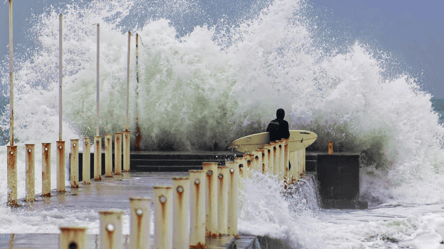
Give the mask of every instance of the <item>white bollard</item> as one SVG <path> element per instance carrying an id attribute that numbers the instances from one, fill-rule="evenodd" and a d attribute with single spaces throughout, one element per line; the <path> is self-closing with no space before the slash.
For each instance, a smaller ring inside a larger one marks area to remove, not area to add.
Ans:
<path id="1" fill-rule="evenodd" d="M 150 249 L 150 210 L 151 198 L 142 198 L 130 197 L 130 249 Z"/>
<path id="2" fill-rule="evenodd" d="M 26 201 L 29 202 L 33 202 L 35 199 L 35 145 L 33 144 L 26 144 Z"/>
<path id="3" fill-rule="evenodd" d="M 42 143 L 42 197 L 50 197 L 51 195 L 51 143 Z"/>
<path id="4" fill-rule="evenodd" d="M 84 145 L 82 163 L 82 172 L 83 184 L 85 184 L 86 185 L 91 183 L 90 178 L 91 178 L 90 173 L 90 151 L 91 139 L 86 137 L 84 139 Z"/>
<path id="5" fill-rule="evenodd" d="M 154 195 L 155 219 L 154 236 L 155 244 L 154 248 L 172 248 L 173 243 L 173 222 L 172 217 L 173 195 L 171 186 L 154 186 Z"/>
<path id="6" fill-rule="evenodd" d="M 191 194 L 190 205 L 191 214 L 190 235 L 190 247 L 197 248 L 205 248 L 205 225 L 206 221 L 205 204 L 205 194 L 206 170 L 190 170 L 190 190 Z"/>
<path id="7" fill-rule="evenodd" d="M 99 136 L 94 136 L 94 180 L 97 181 L 101 181 L 102 170 L 101 163 L 102 154 L 101 143 L 101 137 Z"/>
<path id="8" fill-rule="evenodd" d="M 217 200 L 218 194 L 217 187 L 218 189 L 217 182 L 217 173 L 218 171 L 217 166 L 217 162 L 203 162 L 203 168 L 206 172 L 206 179 L 205 183 L 206 187 L 206 236 L 210 236 L 215 237 L 219 235 L 218 226 L 218 204 Z"/>
<path id="9" fill-rule="evenodd" d="M 109 210 L 105 211 L 99 211 L 100 218 L 100 222 L 99 249 L 118 249 L 122 248 L 123 243 L 122 238 L 122 216 L 124 212 L 120 210 Z"/>
<path id="10" fill-rule="evenodd" d="M 219 166 L 218 169 L 218 221 L 218 225 L 219 229 L 218 230 L 220 235 L 227 235 L 228 233 L 228 206 L 229 172 L 229 167 Z"/>
<path id="11" fill-rule="evenodd" d="M 189 178 L 183 177 L 177 177 L 173 179 L 173 204 L 174 208 L 173 217 L 174 222 L 173 239 L 173 248 L 177 249 L 181 248 L 188 249 L 190 244 L 190 209 L 189 205 L 190 195 L 190 182 Z"/>
<path id="12" fill-rule="evenodd" d="M 228 234 L 237 237 L 238 235 L 238 221 L 237 217 L 238 195 L 238 188 L 239 184 L 238 180 L 239 174 L 239 165 L 237 161 L 232 162 L 227 160 L 226 165 L 229 171 L 229 178 L 228 183 L 229 181 L 228 196 Z"/>
<path id="13" fill-rule="evenodd" d="M 57 141 L 57 149 L 56 147 L 57 153 L 57 192 L 61 193 L 66 192 L 65 189 L 65 141 Z"/>
<path id="14" fill-rule="evenodd" d="M 117 175 L 121 175 L 122 173 L 122 133 L 115 133 L 115 151 L 114 155 L 115 159 L 115 168 L 114 173 Z"/>
<path id="15" fill-rule="evenodd" d="M 112 135 L 108 134 L 105 134 L 104 146 L 105 148 L 105 177 L 107 178 L 111 178 L 113 177 L 112 164 Z"/>
<path id="16" fill-rule="evenodd" d="M 59 249 L 73 249 L 71 248 L 80 249 L 86 249 L 86 232 L 87 228 L 81 227 L 60 227 L 61 232 L 59 236 Z"/>
<path id="17" fill-rule="evenodd" d="M 79 139 L 71 139 L 71 147 L 70 166 L 70 180 L 71 188 L 79 188 L 79 183 L 78 170 L 79 162 L 78 158 L 79 152 Z"/>

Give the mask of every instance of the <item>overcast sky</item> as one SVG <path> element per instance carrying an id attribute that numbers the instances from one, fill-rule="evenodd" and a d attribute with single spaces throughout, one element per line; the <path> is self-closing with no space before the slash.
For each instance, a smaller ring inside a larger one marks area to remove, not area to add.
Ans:
<path id="1" fill-rule="evenodd" d="M 313 6 L 313 15 L 318 17 L 317 20 L 322 28 L 329 29 L 330 36 L 335 36 L 337 43 L 349 44 L 357 40 L 375 47 L 391 54 L 401 67 L 412 75 L 419 78 L 419 82 L 423 89 L 431 93 L 436 97 L 444 98 L 444 13 L 444 1 L 438 0 L 308 0 L 309 4 Z M 31 13 L 41 13 L 44 7 L 61 2 L 70 2 L 66 0 L 62 1 L 52 0 L 15 0 L 14 5 L 14 38 L 15 44 L 26 44 L 25 33 L 30 25 L 28 19 Z M 0 55 L 3 59 L 8 53 L 8 1 L 2 1 L 0 12 Z M 211 8 L 213 1 L 201 0 L 207 8 Z M 233 2 L 233 0 L 218 0 L 216 6 L 224 2 Z M 224 8 L 220 11 L 234 11 L 229 8 Z M 21 47 L 16 45 L 16 52 L 20 51 Z M 250 2 L 253 0 L 240 0 Z"/>

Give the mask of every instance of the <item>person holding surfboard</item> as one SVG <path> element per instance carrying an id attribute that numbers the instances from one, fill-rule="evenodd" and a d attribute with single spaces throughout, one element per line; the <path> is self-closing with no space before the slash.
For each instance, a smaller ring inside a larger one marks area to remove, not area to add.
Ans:
<path id="1" fill-rule="evenodd" d="M 267 128 L 267 132 L 269 132 L 270 136 L 270 142 L 289 138 L 290 136 L 289 127 L 288 122 L 284 120 L 285 115 L 285 111 L 281 108 L 277 110 L 276 115 L 276 119 L 272 120 L 269 124 Z"/>

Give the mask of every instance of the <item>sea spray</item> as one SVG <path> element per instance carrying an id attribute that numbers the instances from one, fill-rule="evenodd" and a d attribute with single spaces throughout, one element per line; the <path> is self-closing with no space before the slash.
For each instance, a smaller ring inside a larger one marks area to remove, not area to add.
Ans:
<path id="1" fill-rule="evenodd" d="M 256 171 L 252 171 L 252 177 L 243 180 L 243 187 L 240 191 L 239 200 L 240 205 L 239 220 L 239 232 L 242 234 L 248 234 L 279 239 L 292 248 L 325 248 L 326 244 L 317 238 L 318 231 L 314 224 L 318 224 L 318 208 L 316 204 L 313 210 L 311 200 L 304 199 L 304 195 L 308 195 L 315 196 L 315 189 L 308 187 L 305 183 L 299 186 L 306 185 L 305 190 L 312 190 L 308 193 L 302 193 L 297 190 L 297 186 L 284 195 L 284 181 L 278 181 L 277 176 L 265 175 Z"/>

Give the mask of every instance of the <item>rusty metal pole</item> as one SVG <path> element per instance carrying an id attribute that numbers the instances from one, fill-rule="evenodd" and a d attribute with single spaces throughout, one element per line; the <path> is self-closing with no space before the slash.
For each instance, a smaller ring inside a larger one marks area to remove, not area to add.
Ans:
<path id="1" fill-rule="evenodd" d="M 329 142 L 328 145 L 328 154 L 333 154 L 333 142 Z"/>
<path id="2" fill-rule="evenodd" d="M 191 213 L 190 236 L 190 247 L 197 248 L 205 248 L 205 224 L 206 220 L 205 199 L 205 191 L 206 171 L 202 170 L 189 170 L 191 187 L 190 191 L 191 193 L 190 206 Z"/>
<path id="3" fill-rule="evenodd" d="M 269 145 L 267 144 L 266 144 L 263 149 L 262 160 L 263 164 L 262 169 L 262 173 L 265 174 L 268 172 L 269 162 L 269 147 L 268 149 Z"/>
<path id="4" fill-rule="evenodd" d="M 190 182 L 189 178 L 185 177 L 178 177 L 173 179 L 173 204 L 174 208 L 173 215 L 174 224 L 173 237 L 173 248 L 178 249 L 188 249 L 190 244 L 190 209 L 189 205 L 190 195 Z"/>
<path id="5" fill-rule="evenodd" d="M 115 145 L 115 154 L 114 152 L 115 161 L 114 159 L 115 164 L 115 168 L 114 173 L 117 175 L 121 175 L 122 173 L 122 133 L 115 133 L 114 137 L 115 141 L 114 143 Z"/>
<path id="6" fill-rule="evenodd" d="M 244 178 L 251 178 L 251 174 L 253 161 L 254 159 L 254 155 L 248 154 L 244 154 L 243 156 L 245 163 L 243 169 Z"/>
<path id="7" fill-rule="evenodd" d="M 8 169 L 7 173 L 8 177 L 8 206 L 16 206 L 18 205 L 17 198 L 17 146 L 8 146 L 7 149 L 8 156 L 7 157 L 8 165 Z"/>
<path id="8" fill-rule="evenodd" d="M 84 139 L 84 146 L 82 162 L 82 172 L 83 184 L 87 185 L 91 183 L 90 178 L 91 180 L 90 171 L 90 165 L 91 167 L 90 160 L 91 162 L 90 158 L 91 152 L 90 154 L 91 139 L 86 137 Z"/>
<path id="9" fill-rule="evenodd" d="M 285 176 L 285 144 L 283 139 L 282 138 L 279 142 L 280 153 L 279 158 L 279 178 L 280 180 L 284 180 Z"/>
<path id="10" fill-rule="evenodd" d="M 101 163 L 102 154 L 101 147 L 101 137 L 99 136 L 94 136 L 94 178 L 95 181 L 101 181 L 102 170 Z"/>
<path id="11" fill-rule="evenodd" d="M 104 249 L 118 249 L 122 248 L 123 243 L 122 238 L 122 217 L 124 212 L 120 210 L 109 210 L 107 211 L 99 211 L 100 219 L 100 230 L 99 248 Z"/>
<path id="12" fill-rule="evenodd" d="M 272 160 L 271 163 L 270 174 L 273 175 L 277 175 L 276 156 L 277 158 L 277 143 L 275 142 L 270 142 L 271 148 L 271 155 L 270 160 Z"/>
<path id="13" fill-rule="evenodd" d="M 235 160 L 239 173 L 239 179 L 243 179 L 244 178 L 244 174 L 245 170 L 244 170 L 246 167 L 246 160 L 242 157 L 237 157 Z"/>
<path id="14" fill-rule="evenodd" d="M 130 197 L 130 249 L 150 249 L 150 210 L 151 198 Z"/>
<path id="15" fill-rule="evenodd" d="M 289 178 L 290 180 L 290 176 L 289 161 L 289 139 L 284 139 L 284 164 L 285 175 L 288 181 Z"/>
<path id="16" fill-rule="evenodd" d="M 60 227 L 61 232 L 59 236 L 59 249 L 70 249 L 74 248 L 79 249 L 86 249 L 86 232 L 87 228 L 83 227 Z"/>
<path id="17" fill-rule="evenodd" d="M 203 168 L 206 172 L 206 180 L 205 184 L 207 189 L 206 190 L 206 236 L 210 236 L 214 237 L 219 235 L 218 226 L 218 207 L 217 174 L 218 173 L 217 162 L 203 162 Z"/>
<path id="18" fill-rule="evenodd" d="M 42 196 L 45 197 L 51 197 L 51 143 L 42 143 Z"/>
<path id="19" fill-rule="evenodd" d="M 302 163 L 302 167 L 304 174 L 306 171 L 306 149 L 305 147 L 302 151 L 302 159 L 301 157 Z"/>
<path id="20" fill-rule="evenodd" d="M 65 192 L 65 141 L 58 141 L 56 142 L 57 146 L 57 192 L 61 193 Z"/>
<path id="21" fill-rule="evenodd" d="M 10 132 L 10 146 L 14 146 L 14 91 L 13 93 L 14 85 L 13 83 L 14 79 L 14 73 L 13 52 L 13 0 L 9 0 L 9 51 L 10 73 L 10 129 L 9 134 Z M 8 167 L 12 168 L 13 166 L 12 165 L 8 165 Z M 10 155 L 8 150 L 8 156 Z M 16 162 L 16 158 L 15 156 L 15 160 Z M 9 175 L 8 178 L 9 180 Z"/>
<path id="22" fill-rule="evenodd" d="M 7 154 L 8 152 L 7 160 L 7 164 L 8 172 L 7 170 L 8 184 L 8 205 L 13 206 L 17 206 L 17 148 L 14 144 L 14 106 L 13 81 L 14 77 L 13 56 L 13 1 L 9 0 L 9 48 L 10 70 L 10 132 L 10 146 L 7 147 Z"/>
<path id="23" fill-rule="evenodd" d="M 279 176 L 280 173 L 280 143 L 278 142 L 276 142 L 275 147 L 276 148 L 275 153 L 275 160 L 274 169 L 275 167 L 274 171 L 276 176 Z M 277 178 L 281 179 L 279 177 Z"/>
<path id="24" fill-rule="evenodd" d="M 268 166 L 266 170 L 270 175 L 273 175 L 273 171 L 274 157 L 274 146 L 270 144 L 269 143 L 266 147 L 268 151 Z"/>
<path id="25" fill-rule="evenodd" d="M 63 17 L 61 13 L 59 16 L 59 141 L 62 141 L 62 114 L 62 88 L 63 68 L 62 56 L 63 54 L 63 46 L 62 48 L 63 42 L 63 31 L 62 27 L 63 23 Z"/>
<path id="26" fill-rule="evenodd" d="M 173 222 L 172 218 L 173 194 L 171 186 L 154 186 L 154 197 L 155 219 L 154 236 L 155 244 L 154 248 L 172 248 L 173 242 Z"/>
<path id="27" fill-rule="evenodd" d="M 229 180 L 230 176 L 229 169 L 230 168 L 223 166 L 219 166 L 218 169 L 218 176 L 217 174 L 218 182 L 218 225 L 219 229 L 218 230 L 220 235 L 227 235 L 228 233 L 228 202 Z"/>
<path id="28" fill-rule="evenodd" d="M 105 148 L 105 177 L 109 178 L 113 177 L 112 164 L 112 135 L 110 134 L 105 134 L 105 142 L 104 140 Z"/>
<path id="29" fill-rule="evenodd" d="M 99 124 L 100 116 L 99 108 L 100 108 L 99 102 L 100 92 L 100 88 L 99 84 L 100 80 L 100 26 L 101 25 L 97 24 L 97 52 L 96 79 L 96 120 L 97 118 L 96 127 L 97 125 L 96 132 L 96 136 L 99 136 L 100 134 Z"/>
<path id="30" fill-rule="evenodd" d="M 123 132 L 123 172 L 129 172 L 130 170 L 130 131 L 126 131 L 128 130 L 124 131 Z"/>
<path id="31" fill-rule="evenodd" d="M 35 199 L 35 145 L 33 144 L 26 144 L 26 201 L 29 202 L 33 202 Z"/>
<path id="32" fill-rule="evenodd" d="M 232 162 L 228 161 L 225 163 L 229 170 L 229 176 L 228 201 L 228 234 L 237 237 L 238 235 L 238 225 L 237 212 L 238 200 L 239 178 L 239 163 L 236 161 Z"/>
<path id="33" fill-rule="evenodd" d="M 70 166 L 70 180 L 71 188 L 79 188 L 79 175 L 78 171 L 79 163 L 79 139 L 71 139 L 71 147 Z"/>

